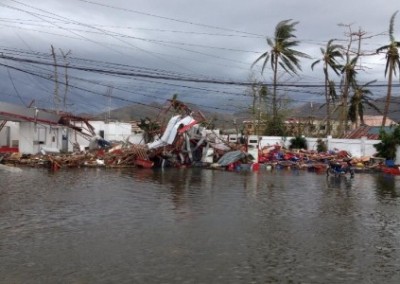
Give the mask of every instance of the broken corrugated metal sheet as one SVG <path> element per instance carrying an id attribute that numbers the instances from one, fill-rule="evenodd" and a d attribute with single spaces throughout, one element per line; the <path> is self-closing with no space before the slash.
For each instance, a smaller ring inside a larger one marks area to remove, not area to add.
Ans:
<path id="1" fill-rule="evenodd" d="M 22 107 L 18 105 L 2 102 L 0 102 L 0 120 L 24 121 L 35 122 L 47 124 L 51 125 L 55 125 L 59 124 L 61 116 L 55 113 L 43 109 Z"/>
<path id="2" fill-rule="evenodd" d="M 379 140 L 380 131 L 383 129 L 386 133 L 390 133 L 392 132 L 394 128 L 389 126 L 383 127 L 383 128 L 379 126 L 369 126 L 365 125 L 357 128 L 348 133 L 344 138 L 347 139 L 359 139 L 363 137 L 365 137 L 368 139 L 375 140 Z"/>

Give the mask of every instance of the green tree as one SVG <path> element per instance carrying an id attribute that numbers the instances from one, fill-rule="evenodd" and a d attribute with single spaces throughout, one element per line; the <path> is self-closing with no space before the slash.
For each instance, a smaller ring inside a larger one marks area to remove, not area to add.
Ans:
<path id="1" fill-rule="evenodd" d="M 366 88 L 371 84 L 376 82 L 376 79 L 361 86 L 356 85 L 354 89 L 354 93 L 350 100 L 350 104 L 349 108 L 348 115 L 349 120 L 353 122 L 357 128 L 359 126 L 359 122 L 364 125 L 364 121 L 363 117 L 364 113 L 364 106 L 365 104 L 369 106 L 375 110 L 379 113 L 381 113 L 380 109 L 376 105 L 371 102 L 372 98 L 370 97 L 373 95 L 370 89 Z"/>
<path id="2" fill-rule="evenodd" d="M 158 122 L 154 121 L 147 117 L 143 119 L 143 118 L 140 119 L 140 123 L 138 123 L 138 127 L 144 131 L 143 136 L 145 144 L 146 143 L 148 143 L 154 141 L 155 137 L 155 135 L 159 133 L 161 128 Z"/>
<path id="3" fill-rule="evenodd" d="M 333 99 L 331 96 L 332 92 L 332 87 L 331 82 L 329 78 L 329 74 L 328 69 L 330 69 L 339 76 L 340 75 L 340 71 L 342 67 L 337 60 L 343 58 L 343 55 L 340 50 L 344 48 L 341 45 L 333 44 L 333 38 L 327 42 L 326 48 L 321 48 L 322 59 L 317 60 L 311 64 L 312 71 L 315 65 L 321 62 L 323 63 L 324 80 L 325 94 L 326 105 L 327 119 L 327 135 L 331 135 L 331 115 L 330 106 Z"/>
<path id="4" fill-rule="evenodd" d="M 266 126 L 265 130 L 263 134 L 269 136 L 286 136 L 287 134 L 286 127 L 284 121 L 283 115 L 281 114 L 276 115 L 278 116 L 273 117 L 269 116 L 266 121 Z"/>
<path id="5" fill-rule="evenodd" d="M 289 149 L 306 149 L 308 148 L 307 144 L 307 140 L 302 136 L 297 136 L 290 139 L 290 144 Z"/>
<path id="6" fill-rule="evenodd" d="M 377 53 L 384 51 L 386 52 L 386 60 L 385 77 L 388 76 L 388 81 L 387 92 L 384 110 L 383 112 L 382 127 L 385 126 L 390 104 L 391 100 L 392 85 L 393 75 L 397 76 L 396 75 L 396 70 L 398 69 L 400 73 L 400 63 L 399 52 L 398 48 L 400 47 L 400 42 L 396 41 L 393 34 L 394 32 L 394 23 L 395 17 L 398 12 L 397 10 L 391 17 L 389 27 L 389 33 L 390 43 L 387 45 L 381 47 L 376 50 Z"/>
<path id="7" fill-rule="evenodd" d="M 299 58 L 310 58 L 307 54 L 301 52 L 293 49 L 299 45 L 299 42 L 294 34 L 296 30 L 295 27 L 298 23 L 290 19 L 279 22 L 275 28 L 274 38 L 267 38 L 267 43 L 270 49 L 257 58 L 253 63 L 252 67 L 260 61 L 263 60 L 262 70 L 262 74 L 269 60 L 270 62 L 273 73 L 272 111 L 272 120 L 275 121 L 278 115 L 277 98 L 278 72 L 278 66 L 282 68 L 287 73 L 291 75 L 295 75 L 301 67 Z"/>
<path id="8" fill-rule="evenodd" d="M 257 123 L 256 134 L 259 135 L 260 133 L 260 127 L 262 120 L 265 116 L 265 111 L 264 114 L 261 108 L 262 102 L 266 102 L 268 94 L 268 90 L 266 86 L 263 85 L 258 91 L 258 107 L 257 119 L 256 117 Z"/>
<path id="9" fill-rule="evenodd" d="M 397 146 L 400 145 L 400 126 L 396 126 L 392 132 L 387 132 L 382 128 L 380 132 L 380 138 L 381 142 L 373 145 L 377 151 L 377 155 L 378 157 L 382 157 L 388 159 L 395 159 L 396 156 Z"/>

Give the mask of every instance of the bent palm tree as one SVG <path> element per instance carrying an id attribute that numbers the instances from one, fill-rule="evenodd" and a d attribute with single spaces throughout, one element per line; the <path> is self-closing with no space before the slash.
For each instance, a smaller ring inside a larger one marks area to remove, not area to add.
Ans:
<path id="1" fill-rule="evenodd" d="M 348 128 L 348 99 L 351 88 L 355 89 L 357 85 L 356 77 L 357 73 L 356 66 L 359 57 L 355 56 L 353 59 L 348 58 L 346 63 L 343 67 L 341 71 L 343 76 L 342 87 L 342 100 L 340 120 L 340 133 L 342 136 Z"/>
<path id="2" fill-rule="evenodd" d="M 400 72 L 400 61 L 399 52 L 398 48 L 400 47 L 400 42 L 396 41 L 393 35 L 394 29 L 394 20 L 396 15 L 398 12 L 397 10 L 392 16 L 390 20 L 389 30 L 390 44 L 381 47 L 376 50 L 377 53 L 380 53 L 382 51 L 386 51 L 386 59 L 385 78 L 388 74 L 388 83 L 387 92 L 382 122 L 382 127 L 385 126 L 390 104 L 391 99 L 392 83 L 393 75 L 397 76 L 396 75 L 396 71 L 398 68 Z"/>
<path id="3" fill-rule="evenodd" d="M 364 106 L 365 104 L 369 106 L 379 113 L 381 113 L 380 109 L 376 105 L 371 102 L 371 97 L 372 93 L 367 87 L 371 84 L 376 82 L 376 80 L 367 83 L 361 86 L 355 86 L 354 93 L 350 101 L 350 105 L 348 115 L 349 120 L 356 124 L 356 129 L 359 125 L 359 121 L 363 126 L 364 122 Z"/>
<path id="4" fill-rule="evenodd" d="M 267 38 L 267 42 L 271 50 L 266 51 L 253 62 L 252 67 L 261 60 L 264 60 L 261 73 L 263 72 L 269 60 L 273 71 L 273 82 L 272 105 L 272 115 L 273 119 L 277 118 L 277 92 L 278 70 L 278 65 L 286 72 L 291 75 L 296 74 L 298 70 L 301 70 L 299 59 L 299 57 L 306 58 L 310 57 L 306 54 L 298 51 L 292 48 L 298 46 L 299 42 L 294 34 L 296 26 L 299 22 L 294 22 L 290 19 L 288 20 L 284 20 L 278 23 L 275 29 L 274 38 Z"/>
<path id="5" fill-rule="evenodd" d="M 329 95 L 332 90 L 330 83 L 328 69 L 329 67 L 333 71 L 339 76 L 340 74 L 340 69 L 343 67 L 337 62 L 337 58 L 343 58 L 343 55 L 340 50 L 344 48 L 340 45 L 332 44 L 334 40 L 332 39 L 328 41 L 325 49 L 323 48 L 320 49 L 322 54 L 322 59 L 317 60 L 311 64 L 311 69 L 313 70 L 315 65 L 323 61 L 323 70 L 325 78 L 324 86 L 325 88 L 326 110 L 327 112 L 327 135 L 330 135 L 331 129 L 331 120 L 330 122 L 331 115 L 330 108 L 330 104 L 333 98 Z"/>

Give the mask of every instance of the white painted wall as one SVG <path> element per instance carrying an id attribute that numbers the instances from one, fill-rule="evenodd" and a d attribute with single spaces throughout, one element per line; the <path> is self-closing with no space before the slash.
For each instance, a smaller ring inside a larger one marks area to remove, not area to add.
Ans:
<path id="1" fill-rule="evenodd" d="M 100 136 L 101 131 L 104 131 L 104 139 L 108 141 L 126 141 L 128 137 L 132 134 L 132 128 L 130 123 L 118 122 L 111 122 L 107 123 L 103 121 L 89 121 L 90 125 L 92 125 L 94 129 L 95 135 Z M 86 138 L 78 133 L 72 133 L 69 139 L 71 144 L 77 142 L 82 149 L 89 146 L 90 141 Z M 76 121 L 75 126 L 81 127 L 85 127 L 85 124 Z"/>
<path id="2" fill-rule="evenodd" d="M 326 143 L 328 149 L 333 151 L 338 150 L 344 150 L 350 153 L 353 157 L 370 156 L 374 155 L 377 152 L 373 145 L 379 143 L 381 140 L 369 140 L 365 138 L 359 139 L 334 139 L 329 137 L 322 140 Z M 260 141 L 260 148 L 263 148 L 265 146 L 275 145 L 277 144 L 284 147 L 290 147 L 290 141 L 293 137 L 284 137 L 263 136 Z M 308 150 L 317 150 L 317 142 L 318 138 L 306 138 L 307 142 Z"/>
<path id="3" fill-rule="evenodd" d="M 0 132 L 0 148 L 1 146 L 14 147 L 13 142 L 18 145 L 19 141 L 19 124 L 18 122 L 14 122 L 8 121 Z"/>
<path id="4" fill-rule="evenodd" d="M 0 146 L 13 146 L 11 145 L 6 145 L 7 135 L 10 137 L 10 141 L 14 140 L 18 141 L 20 152 L 25 153 L 35 154 L 39 152 L 41 146 L 52 148 L 62 149 L 62 139 L 63 135 L 67 135 L 68 139 L 68 151 L 72 151 L 73 143 L 77 142 L 84 147 L 89 147 L 89 141 L 74 131 L 60 127 L 49 126 L 27 122 L 7 122 L 6 126 L 9 134 L 3 129 L 0 133 Z M 327 146 L 328 150 L 347 150 L 353 157 L 370 156 L 374 155 L 376 151 L 373 145 L 379 143 L 381 140 L 369 140 L 365 138 L 359 139 L 334 139 L 329 137 L 323 139 Z M 131 134 L 131 126 L 129 123 L 113 122 L 107 124 L 102 121 L 93 121 L 89 122 L 94 126 L 96 134 L 99 134 L 100 130 L 104 130 L 105 139 L 111 141 L 125 141 Z M 259 145 L 260 149 L 265 146 L 277 144 L 284 147 L 289 147 L 291 137 L 262 136 Z M 309 150 L 317 150 L 317 138 L 306 138 Z M 221 138 L 227 140 L 228 136 L 221 135 Z M 236 135 L 231 135 L 232 140 L 236 140 Z M 42 141 L 44 144 L 38 144 L 38 141 Z M 399 160 L 400 163 L 400 157 L 398 154 Z"/>
<path id="5" fill-rule="evenodd" d="M 62 142 L 62 138 L 63 128 L 58 126 L 53 126 L 45 125 L 29 122 L 20 122 L 19 133 L 19 152 L 26 154 L 34 154 L 39 153 L 42 148 L 49 149 L 56 149 L 61 150 Z"/>
<path id="6" fill-rule="evenodd" d="M 130 123 L 116 122 L 111 122 L 103 125 L 104 135 L 105 133 L 104 138 L 109 141 L 125 141 L 132 133 L 132 128 Z"/>

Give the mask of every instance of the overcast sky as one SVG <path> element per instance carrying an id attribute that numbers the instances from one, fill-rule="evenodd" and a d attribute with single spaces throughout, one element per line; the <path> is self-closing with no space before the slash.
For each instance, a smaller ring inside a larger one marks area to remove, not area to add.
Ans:
<path id="1" fill-rule="evenodd" d="M 362 57 L 358 78 L 362 82 L 376 79 L 381 83 L 385 82 L 384 72 L 385 60 L 384 55 L 372 55 L 377 48 L 389 42 L 388 31 L 390 16 L 400 8 L 399 0 L 370 1 L 360 0 L 340 0 L 332 1 L 310 0 L 291 0 L 283 1 L 261 0 L 238 1 L 226 0 L 204 0 L 200 1 L 164 0 L 0 0 L 0 31 L 1 35 L 0 52 L 7 56 L 51 62 L 51 44 L 55 49 L 57 62 L 102 69 L 109 67 L 117 71 L 135 68 L 135 74 L 151 74 L 151 78 L 130 76 L 102 75 L 93 72 L 69 71 L 69 85 L 66 102 L 72 112 L 96 107 L 100 110 L 137 102 L 144 103 L 155 101 L 160 103 L 176 92 L 183 101 L 199 103 L 206 107 L 234 111 L 247 106 L 248 100 L 243 96 L 245 88 L 237 85 L 209 84 L 183 81 L 159 80 L 153 75 L 235 82 L 249 82 L 251 77 L 271 83 L 271 71 L 267 68 L 262 79 L 258 65 L 251 70 L 251 65 L 258 56 L 268 49 L 265 37 L 272 37 L 277 23 L 282 20 L 291 19 L 298 22 L 296 34 L 301 43 L 297 49 L 310 55 L 313 59 L 301 61 L 303 71 L 296 77 L 282 76 L 282 81 L 295 84 L 323 84 L 321 65 L 312 72 L 310 64 L 320 57 L 320 49 L 330 39 L 336 39 L 339 44 L 347 45 L 349 28 L 354 32 L 363 31 L 362 52 L 370 55 Z M 0 67 L 1 84 L 0 101 L 12 101 L 26 104 L 35 99 L 36 103 L 48 107 L 54 106 L 54 84 L 51 77 L 54 73 L 51 66 L 23 63 L 2 59 L 0 62 L 14 68 Z M 322 89 L 287 88 L 281 91 L 295 96 L 298 102 L 323 100 Z M 400 39 L 400 19 L 396 17 L 394 38 Z M 61 54 L 71 51 L 65 62 Z M 63 70 L 58 70 L 59 80 L 64 76 Z M 375 94 L 381 97 L 385 93 L 378 89 Z M 59 86 L 59 94 L 63 93 L 63 87 Z M 339 26 L 340 22 L 348 26 Z M 112 93 L 111 99 L 105 99 Z"/>

